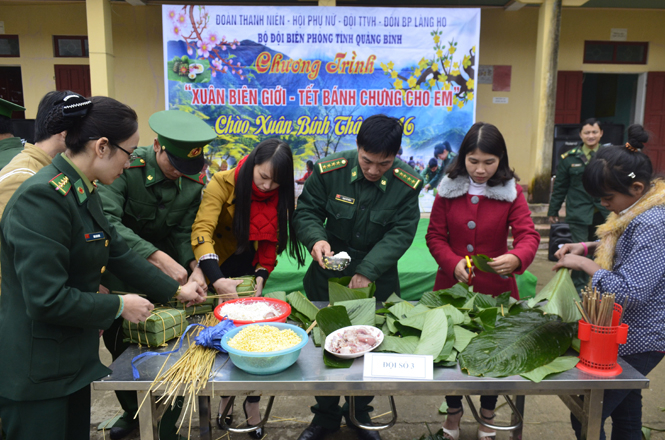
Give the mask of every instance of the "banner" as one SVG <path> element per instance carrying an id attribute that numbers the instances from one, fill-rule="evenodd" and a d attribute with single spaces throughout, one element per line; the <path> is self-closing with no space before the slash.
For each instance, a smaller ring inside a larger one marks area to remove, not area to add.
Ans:
<path id="1" fill-rule="evenodd" d="M 277 136 L 289 143 L 293 150 L 298 175 L 303 173 L 305 160 L 317 160 L 333 153 L 356 147 L 356 136 L 363 119 L 379 113 L 400 118 L 404 125 L 402 159 L 407 163 L 412 155 L 418 168 L 426 167 L 435 145 L 447 140 L 456 152 L 465 133 L 475 120 L 475 87 L 478 63 L 477 55 L 480 27 L 480 9 L 411 9 L 403 8 L 188 6 L 163 5 L 163 40 L 164 44 L 166 108 L 192 112 L 208 122 L 219 135 L 205 152 L 212 172 L 234 163 L 263 139 Z"/>

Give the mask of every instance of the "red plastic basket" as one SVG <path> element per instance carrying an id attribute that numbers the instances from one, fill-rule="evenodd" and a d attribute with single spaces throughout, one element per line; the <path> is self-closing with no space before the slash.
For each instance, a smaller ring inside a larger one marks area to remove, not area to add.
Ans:
<path id="1" fill-rule="evenodd" d="M 588 373 L 601 376 L 614 376 L 621 373 L 622 369 L 617 362 L 619 344 L 625 344 L 627 339 L 627 334 L 629 326 L 625 324 L 618 325 L 622 308 L 619 304 L 615 304 L 613 313 L 612 326 L 598 326 L 589 324 L 582 320 L 579 321 L 578 334 L 580 341 L 580 361 L 577 365 L 577 368 Z"/>
<path id="2" fill-rule="evenodd" d="M 234 320 L 234 325 L 237 327 L 243 325 L 255 323 L 276 322 L 287 322 L 287 318 L 291 313 L 291 306 L 287 303 L 278 299 L 272 298 L 252 297 L 250 298 L 243 298 L 227 301 L 214 308 L 214 315 L 221 321 L 226 319 L 220 312 L 221 308 L 226 304 L 240 302 L 240 303 L 263 302 L 267 302 L 281 312 L 278 316 L 264 320 L 248 321 Z"/>

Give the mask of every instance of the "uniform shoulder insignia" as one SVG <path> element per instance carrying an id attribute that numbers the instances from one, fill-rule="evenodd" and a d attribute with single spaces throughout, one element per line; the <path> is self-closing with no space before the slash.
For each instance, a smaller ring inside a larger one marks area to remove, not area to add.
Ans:
<path id="1" fill-rule="evenodd" d="M 146 166 L 145 160 L 144 159 L 139 157 L 132 162 L 131 163 L 129 168 L 133 168 L 144 167 Z"/>
<path id="2" fill-rule="evenodd" d="M 576 150 L 572 149 L 574 150 L 570 150 L 562 154 L 561 153 L 561 158 L 564 159 L 568 157 L 570 153 L 574 152 Z"/>
<path id="3" fill-rule="evenodd" d="M 60 193 L 61 195 L 66 196 L 71 188 L 71 184 L 68 177 L 61 173 L 50 180 L 49 184 L 54 187 L 56 191 Z"/>
<path id="4" fill-rule="evenodd" d="M 403 170 L 399 168 L 394 168 L 394 175 L 408 186 L 415 190 L 417 189 L 422 180 L 419 178 L 410 174 Z"/>
<path id="5" fill-rule="evenodd" d="M 348 159 L 343 158 L 334 159 L 325 161 L 317 163 L 321 174 L 323 174 L 336 170 L 346 167 L 348 163 Z"/>
<path id="6" fill-rule="evenodd" d="M 202 172 L 202 173 L 190 175 L 183 175 L 183 177 L 198 183 L 202 185 L 205 185 L 207 181 L 207 177 L 205 173 Z"/>

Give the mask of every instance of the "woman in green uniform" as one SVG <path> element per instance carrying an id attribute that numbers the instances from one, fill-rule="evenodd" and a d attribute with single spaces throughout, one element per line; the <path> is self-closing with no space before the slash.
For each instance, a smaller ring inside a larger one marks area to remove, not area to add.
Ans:
<path id="1" fill-rule="evenodd" d="M 153 307 L 151 302 L 162 303 L 175 296 L 182 302 L 198 303 L 204 301 L 204 292 L 195 281 L 181 286 L 137 254 L 130 250 L 104 216 L 95 181 L 110 184 L 128 167 L 139 139 L 136 113 L 126 105 L 107 97 L 94 97 L 89 101 L 77 95 L 65 97 L 62 115 L 72 123 L 67 129 L 66 152 L 55 157 L 51 163 L 21 185 L 7 204 L 1 222 L 2 295 L 0 299 L 0 415 L 6 435 L 13 440 L 47 438 L 54 439 L 90 439 L 90 383 L 112 372 L 99 361 L 99 329 L 107 328 L 119 315 L 132 322 L 146 320 Z M 148 294 L 148 300 L 134 295 L 117 296 L 98 292 L 101 276 L 107 269 L 123 280 L 139 287 Z"/>

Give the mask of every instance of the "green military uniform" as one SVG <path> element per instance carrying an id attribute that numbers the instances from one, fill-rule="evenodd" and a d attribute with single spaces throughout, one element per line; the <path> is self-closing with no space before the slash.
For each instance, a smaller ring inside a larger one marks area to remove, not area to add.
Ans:
<path id="1" fill-rule="evenodd" d="M 332 277 L 351 276 L 358 273 L 376 283 L 376 298 L 383 301 L 394 292 L 399 294 L 400 290 L 397 263 L 412 243 L 420 216 L 417 198 L 423 183 L 413 169 L 397 158 L 391 168 L 377 183 L 366 180 L 358 164 L 358 150 L 351 150 L 329 156 L 317 163 L 313 173 L 306 181 L 294 215 L 295 228 L 299 239 L 310 251 L 316 242 L 323 240 L 328 242 L 335 253 L 346 251 L 351 257 L 351 263 L 343 272 L 322 269 L 317 262 L 312 262 L 303 281 L 306 294 L 312 300 L 328 300 L 328 279 Z M 311 408 L 315 415 L 312 423 L 328 429 L 339 428 L 342 415 L 348 413 L 348 399 L 343 408 L 338 407 L 339 396 L 316 397 L 318 404 Z M 356 418 L 362 423 L 370 423 L 371 396 L 356 397 Z"/>
<path id="2" fill-rule="evenodd" d="M 423 184 L 426 185 L 433 181 L 439 174 L 441 168 L 437 166 L 436 170 L 432 171 L 431 168 L 427 167 L 425 171 L 422 174 Z"/>
<path id="3" fill-rule="evenodd" d="M 131 248 L 145 259 L 158 250 L 163 251 L 189 271 L 190 263 L 195 259 L 191 245 L 191 230 L 201 199 L 201 193 L 206 181 L 206 175 L 200 172 L 194 175 L 184 175 L 175 180 L 168 179 L 161 170 L 154 150 L 151 146 L 137 148 L 134 153 L 137 157 L 123 174 L 110 185 L 99 185 L 106 217 Z M 150 119 L 151 127 L 157 132 L 161 147 L 168 153 L 184 152 L 183 157 L 193 151 L 192 158 L 199 158 L 202 154 L 202 147 L 216 137 L 214 131 L 204 122 L 193 115 L 178 111 L 165 111 L 154 114 Z M 116 391 L 116 395 L 125 413 L 113 427 L 128 429 L 136 425 L 135 414 L 138 409 L 136 393 L 128 391 Z M 130 344 L 123 341 L 122 319 L 118 319 L 104 335 L 105 344 L 115 360 Z M 165 412 L 160 427 L 160 436 L 162 440 L 176 437 L 176 422 L 181 412 L 182 398 L 177 398 L 176 407 Z M 143 293 L 132 284 L 125 284 L 112 274 L 106 274 L 102 279 L 103 285 L 113 291 Z M 178 125 L 182 125 L 176 133 L 167 133 Z M 200 140 L 188 141 L 193 137 L 197 139 L 202 136 Z"/>
<path id="4" fill-rule="evenodd" d="M 566 214 L 565 221 L 569 224 L 573 242 L 584 242 L 596 240 L 595 231 L 597 226 L 604 223 L 610 212 L 600 204 L 600 198 L 593 198 L 585 191 L 582 181 L 582 177 L 587 164 L 590 159 L 595 153 L 591 152 L 585 153 L 586 147 L 576 147 L 562 155 L 557 167 L 556 176 L 547 216 L 557 216 L 565 198 L 566 204 Z M 588 282 L 588 277 L 583 271 L 573 271 L 572 276 L 575 286 L 579 292 Z"/>
<path id="5" fill-rule="evenodd" d="M 328 242 L 335 253 L 346 251 L 351 257 L 351 264 L 342 272 L 323 270 L 317 262 L 312 262 L 304 279 L 305 292 L 311 300 L 328 300 L 327 280 L 332 277 L 362 275 L 376 283 L 376 299 L 385 300 L 394 292 L 399 294 L 397 263 L 412 243 L 417 228 L 419 213 L 417 197 L 423 183 L 413 169 L 397 158 L 391 168 L 378 182 L 370 182 L 365 179 L 359 166 L 357 150 L 351 150 L 329 156 L 318 162 L 313 173 L 306 182 L 294 214 L 294 221 L 298 238 L 310 251 L 316 242 L 323 240 Z"/>
<path id="6" fill-rule="evenodd" d="M 24 147 L 22 142 L 20 138 L 16 137 L 12 137 L 0 140 L 0 170 L 6 166 L 12 159 L 22 151 Z"/>
<path id="7" fill-rule="evenodd" d="M 104 215 L 98 191 L 72 163 L 62 155 L 57 155 L 52 162 L 23 184 L 9 201 L 0 224 L 1 229 L 2 295 L 0 299 L 0 351 L 5 357 L 0 368 L 0 409 L 3 425 L 10 438 L 89 438 L 89 413 L 84 405 L 68 413 L 82 413 L 77 427 L 67 427 L 66 407 L 90 399 L 88 384 L 111 373 L 99 360 L 99 329 L 108 328 L 121 311 L 119 296 L 97 294 L 102 274 L 109 270 L 125 280 L 129 279 L 155 302 L 167 302 L 177 291 L 178 283 L 166 276 L 130 249 Z M 81 417 L 88 420 L 81 429 Z"/>

